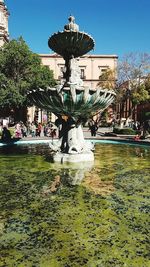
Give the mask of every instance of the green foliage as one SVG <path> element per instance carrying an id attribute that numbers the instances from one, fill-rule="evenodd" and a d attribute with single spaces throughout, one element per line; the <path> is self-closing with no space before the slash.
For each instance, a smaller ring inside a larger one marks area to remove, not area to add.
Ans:
<path id="1" fill-rule="evenodd" d="M 36 54 L 31 51 L 21 36 L 18 40 L 13 40 L 3 46 L 0 51 L 0 108 L 13 108 L 25 106 L 27 105 L 27 92 L 41 87 L 44 89 L 49 86 L 55 85 L 55 81 L 53 77 L 53 72 L 49 68 L 42 65 L 40 57 Z"/>
<path id="2" fill-rule="evenodd" d="M 136 131 L 131 128 L 125 128 L 121 129 L 119 128 L 115 128 L 114 127 L 113 132 L 117 134 L 130 135 L 135 135 L 136 133 Z"/>
<path id="3" fill-rule="evenodd" d="M 142 84 L 140 85 L 135 88 L 134 87 L 131 93 L 131 99 L 133 104 L 136 105 L 144 102 L 150 100 L 150 95 L 145 85 L 146 84 Z"/>
<path id="4" fill-rule="evenodd" d="M 100 75 L 98 84 L 96 85 L 99 86 L 104 89 L 109 89 L 111 90 L 115 88 L 116 84 L 116 70 L 110 69 L 108 68 L 105 72 Z"/>

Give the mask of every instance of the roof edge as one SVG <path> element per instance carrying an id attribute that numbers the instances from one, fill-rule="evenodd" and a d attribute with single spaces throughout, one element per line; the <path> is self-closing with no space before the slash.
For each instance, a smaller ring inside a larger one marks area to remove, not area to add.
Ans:
<path id="1" fill-rule="evenodd" d="M 89 55 L 87 54 L 80 57 L 81 58 L 118 58 L 118 55 L 112 54 L 106 54 L 108 55 L 104 54 L 106 55 L 102 54 L 91 54 Z M 59 57 L 57 58 L 61 58 L 63 57 L 55 53 L 52 54 L 39 54 L 40 57 L 50 57 L 54 58 Z"/>

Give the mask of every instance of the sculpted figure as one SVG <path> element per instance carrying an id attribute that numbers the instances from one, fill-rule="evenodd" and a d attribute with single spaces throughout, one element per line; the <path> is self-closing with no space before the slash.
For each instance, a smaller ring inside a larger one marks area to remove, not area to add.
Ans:
<path id="1" fill-rule="evenodd" d="M 79 27 L 75 22 L 75 18 L 72 16 L 71 16 L 67 19 L 69 20 L 69 24 L 68 24 L 64 26 L 64 30 L 69 31 L 79 31 Z"/>
<path id="2" fill-rule="evenodd" d="M 80 79 L 81 72 L 80 74 L 80 70 L 77 63 L 77 59 L 76 59 L 73 57 L 72 57 L 69 62 L 70 74 L 69 80 L 69 84 L 74 84 L 80 86 L 78 87 L 83 86 L 83 82 L 81 78 Z"/>

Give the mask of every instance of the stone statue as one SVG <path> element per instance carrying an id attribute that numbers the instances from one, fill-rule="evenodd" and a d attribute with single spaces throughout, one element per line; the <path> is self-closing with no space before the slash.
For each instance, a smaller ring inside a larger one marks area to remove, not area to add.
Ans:
<path id="1" fill-rule="evenodd" d="M 76 85 L 80 87 L 81 86 L 83 86 L 83 82 L 81 78 L 80 77 L 81 73 L 77 63 L 77 59 L 75 59 L 72 55 L 72 57 L 69 61 L 69 63 L 70 75 L 68 84 L 72 84 Z"/>
<path id="2" fill-rule="evenodd" d="M 65 25 L 64 28 L 65 31 L 75 31 L 75 32 L 79 31 L 79 27 L 75 22 L 75 18 L 72 16 L 71 16 L 67 19 L 69 20 L 69 24 Z"/>

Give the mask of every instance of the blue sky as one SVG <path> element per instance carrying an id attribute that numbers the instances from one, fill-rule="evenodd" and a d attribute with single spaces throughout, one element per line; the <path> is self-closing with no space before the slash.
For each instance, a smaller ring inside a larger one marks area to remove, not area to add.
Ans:
<path id="1" fill-rule="evenodd" d="M 89 33 L 94 38 L 96 43 L 95 48 L 91 53 L 98 54 L 116 54 L 120 57 L 130 52 L 145 52 L 150 53 L 150 0 L 6 0 L 5 2 L 10 12 L 9 23 L 9 30 L 11 39 L 22 36 L 33 52 L 43 54 L 52 52 L 48 47 L 47 41 L 50 35 L 59 30 L 63 30 L 63 26 L 67 23 L 68 16 L 72 14 L 76 17 L 76 23 L 80 25 L 80 30 Z"/>

